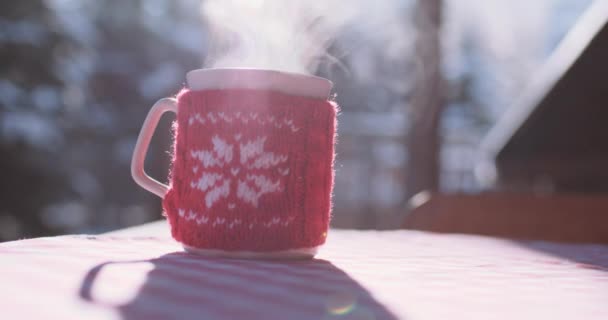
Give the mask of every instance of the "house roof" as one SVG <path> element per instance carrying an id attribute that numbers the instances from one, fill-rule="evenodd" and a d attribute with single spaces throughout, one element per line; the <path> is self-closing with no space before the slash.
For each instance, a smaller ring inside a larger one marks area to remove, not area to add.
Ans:
<path id="1" fill-rule="evenodd" d="M 532 78 L 530 84 L 484 139 L 481 146 L 482 152 L 497 163 L 505 159 L 581 155 L 586 156 L 599 154 L 608 156 L 608 1 L 595 1 L 561 43 L 545 65 Z"/>

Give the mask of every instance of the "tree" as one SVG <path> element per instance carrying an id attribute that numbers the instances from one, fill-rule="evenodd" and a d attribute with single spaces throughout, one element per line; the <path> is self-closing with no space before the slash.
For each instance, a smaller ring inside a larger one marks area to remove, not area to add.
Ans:
<path id="1" fill-rule="evenodd" d="M 441 39 L 440 34 L 442 6 L 442 0 L 418 0 L 412 12 L 415 30 L 415 56 L 414 60 L 416 77 L 412 95 L 410 115 L 410 127 L 406 139 L 408 154 L 408 160 L 406 178 L 406 189 L 405 200 L 409 201 L 412 196 L 424 190 L 435 191 L 439 186 L 439 179 L 440 121 L 444 103 L 444 88 L 441 69 Z"/>
<path id="2" fill-rule="evenodd" d="M 183 74 L 201 64 L 203 32 L 199 22 L 198 1 L 129 1 L 109 0 L 82 2 L 63 1 L 24 0 L 0 2 L 0 109 L 0 164 L 5 175 L 0 183 L 0 241 L 62 233 L 95 233 L 159 218 L 161 211 L 159 199 L 137 187 L 129 175 L 130 155 L 142 122 L 150 106 L 159 98 L 174 94 L 183 86 Z M 169 155 L 163 155 L 171 140 L 169 119 L 164 118 L 152 143 L 148 168 L 152 175 L 161 179 L 166 178 Z"/>

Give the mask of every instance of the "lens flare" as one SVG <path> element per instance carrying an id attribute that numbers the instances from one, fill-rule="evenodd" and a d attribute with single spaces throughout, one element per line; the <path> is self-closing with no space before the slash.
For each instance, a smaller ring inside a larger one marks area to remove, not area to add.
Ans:
<path id="1" fill-rule="evenodd" d="M 328 313 L 332 315 L 343 315 L 348 314 L 353 311 L 356 305 L 356 296 L 348 292 L 338 292 L 328 296 L 327 305 L 326 303 Z"/>

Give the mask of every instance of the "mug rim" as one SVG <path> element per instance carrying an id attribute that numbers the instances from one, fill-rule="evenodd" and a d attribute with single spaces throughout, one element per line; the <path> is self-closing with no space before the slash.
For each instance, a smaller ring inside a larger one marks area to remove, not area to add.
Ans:
<path id="1" fill-rule="evenodd" d="M 247 89 L 272 90 L 294 95 L 316 98 L 325 99 L 329 97 L 333 84 L 330 80 L 321 77 L 291 72 L 267 69 L 245 68 L 205 68 L 203 69 L 195 69 L 187 72 L 186 77 L 188 87 L 192 90 L 225 89 Z"/>

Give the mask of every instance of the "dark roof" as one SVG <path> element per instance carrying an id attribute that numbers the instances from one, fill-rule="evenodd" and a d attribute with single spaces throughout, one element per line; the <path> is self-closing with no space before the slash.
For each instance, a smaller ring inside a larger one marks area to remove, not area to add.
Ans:
<path id="1" fill-rule="evenodd" d="M 531 75 L 531 83 L 514 104 L 505 114 L 484 140 L 481 147 L 485 154 L 499 163 L 504 159 L 540 157 L 608 155 L 608 1 L 596 1 L 585 13 L 559 46 L 551 57 L 538 73 Z"/>

